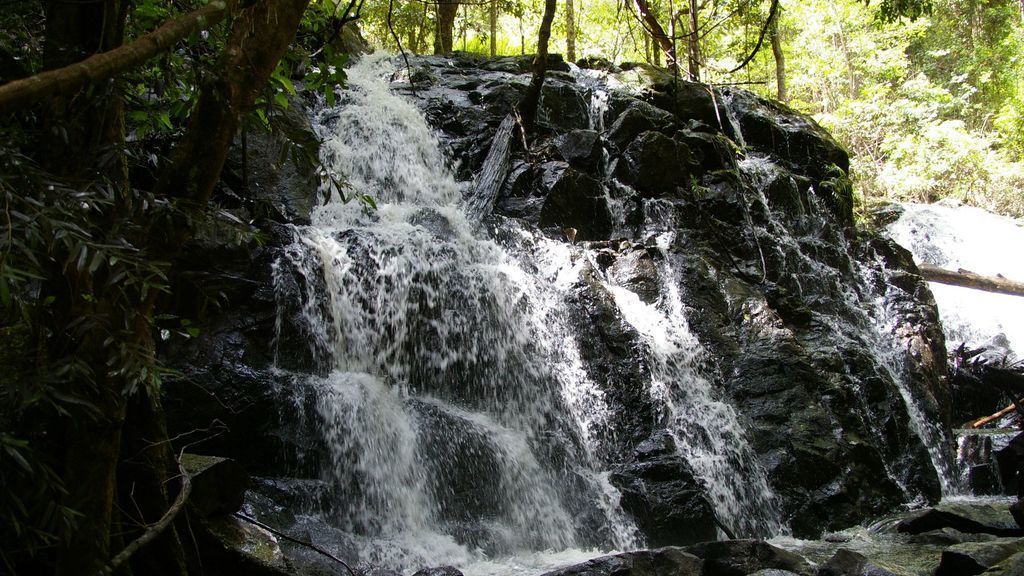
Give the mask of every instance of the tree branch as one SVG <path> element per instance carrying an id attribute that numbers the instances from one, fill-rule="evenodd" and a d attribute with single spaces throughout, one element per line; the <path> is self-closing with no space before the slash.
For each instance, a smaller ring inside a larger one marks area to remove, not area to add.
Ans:
<path id="1" fill-rule="evenodd" d="M 40 100 L 74 92 L 88 84 L 103 81 L 136 67 L 157 55 L 169 49 L 182 39 L 193 33 L 217 25 L 235 6 L 238 0 L 213 0 L 208 4 L 190 13 L 165 23 L 155 30 L 128 44 L 109 51 L 97 54 L 76 63 L 60 68 L 43 72 L 27 78 L 12 81 L 0 86 L 0 114 L 13 112 Z"/>
<path id="2" fill-rule="evenodd" d="M 179 457 L 177 461 L 180 475 L 182 479 L 182 486 L 174 503 L 158 521 L 147 528 L 141 536 L 130 543 L 120 552 L 112 558 L 109 565 L 100 573 L 104 576 L 114 573 L 122 565 L 137 551 L 156 538 L 169 526 L 186 503 L 192 489 L 191 478 L 182 465 Z"/>
<path id="3" fill-rule="evenodd" d="M 963 269 L 955 271 L 945 269 L 925 264 L 921 264 L 919 268 L 922 277 L 929 281 L 975 289 L 985 291 L 1020 296 L 1024 296 L 1024 283 L 1007 279 L 1001 276 L 992 277 L 980 275 Z"/>

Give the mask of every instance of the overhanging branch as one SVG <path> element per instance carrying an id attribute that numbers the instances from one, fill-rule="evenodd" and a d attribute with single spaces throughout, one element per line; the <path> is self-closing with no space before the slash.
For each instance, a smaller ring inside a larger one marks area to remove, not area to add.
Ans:
<path id="1" fill-rule="evenodd" d="M 30 77 L 9 82 L 0 86 L 0 114 L 12 113 L 40 100 L 71 93 L 89 84 L 106 80 L 136 67 L 174 46 L 177 42 L 191 34 L 216 25 L 238 4 L 238 0 L 212 0 L 210 3 L 190 13 L 164 23 L 160 27 L 128 44 L 109 51 L 93 55 L 79 62 L 57 69 L 42 72 Z"/>

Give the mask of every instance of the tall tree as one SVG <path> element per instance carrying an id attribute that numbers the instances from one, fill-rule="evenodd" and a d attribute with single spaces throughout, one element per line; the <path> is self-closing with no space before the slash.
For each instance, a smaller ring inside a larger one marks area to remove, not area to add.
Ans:
<path id="1" fill-rule="evenodd" d="M 538 35 L 537 51 L 534 60 L 531 81 L 524 96 L 517 106 L 522 119 L 524 128 L 528 130 L 532 129 L 536 121 L 543 85 L 547 70 L 548 48 L 551 32 L 551 26 L 555 15 L 557 4 L 556 0 L 545 0 L 545 7 Z"/>
<path id="2" fill-rule="evenodd" d="M 494 58 L 497 54 L 497 33 L 498 9 L 497 0 L 490 0 L 489 9 L 489 32 L 490 56 Z"/>
<path id="3" fill-rule="evenodd" d="M 633 0 L 633 5 L 636 11 L 637 16 L 656 44 L 665 55 L 666 63 L 673 68 L 677 67 L 677 62 L 674 44 L 655 14 L 652 9 L 647 0 Z M 656 55 L 653 60 L 658 60 Z"/>
<path id="4" fill-rule="evenodd" d="M 771 23 L 769 32 L 771 45 L 775 64 L 775 70 L 777 93 L 777 100 L 784 102 L 788 102 L 788 98 L 785 57 L 779 26 L 779 19 L 778 15 Z"/>
<path id="5" fill-rule="evenodd" d="M 571 62 L 576 61 L 576 20 L 574 4 L 574 0 L 566 0 L 565 4 L 566 20 L 566 59 Z"/>
<path id="6" fill-rule="evenodd" d="M 450 54 L 453 49 L 453 36 L 454 24 L 460 4 L 460 0 L 438 0 L 436 7 L 436 24 L 434 48 L 434 54 Z"/>

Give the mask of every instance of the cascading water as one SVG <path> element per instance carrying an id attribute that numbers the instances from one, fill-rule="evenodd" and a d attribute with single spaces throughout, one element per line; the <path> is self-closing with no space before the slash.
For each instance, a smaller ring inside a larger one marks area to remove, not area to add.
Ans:
<path id="1" fill-rule="evenodd" d="M 1012 280 L 1024 281 L 1024 268 L 1019 258 L 1007 257 L 1007 250 L 1024 245 L 1024 228 L 1019 221 L 972 207 L 940 203 L 931 205 L 907 204 L 899 206 L 900 216 L 886 228 L 892 238 L 910 250 L 917 264 L 928 264 L 951 270 L 963 269 L 989 276 L 1001 275 Z M 988 362 L 1018 361 L 1024 348 L 1024 329 L 1017 320 L 1024 317 L 1024 302 L 1021 298 L 932 282 L 930 286 L 938 307 L 949 351 L 964 345 L 968 350 L 980 349 Z M 958 459 L 961 469 L 961 484 L 984 494 L 1003 490 L 997 477 L 976 481 L 973 469 L 977 464 L 985 471 L 998 466 L 991 453 L 1008 443 L 1018 432 L 1015 428 L 958 430 Z"/>
<path id="2" fill-rule="evenodd" d="M 802 215 L 789 225 L 773 215 L 765 191 L 777 175 L 778 167 L 766 157 L 753 154 L 740 162 L 741 169 L 750 176 L 767 217 L 767 222 L 760 232 L 782 245 L 781 257 L 791 259 L 788 265 L 809 277 L 830 279 L 845 309 L 844 323 L 827 322 L 820 327 L 829 330 L 837 341 L 861 338 L 859 346 L 866 346 L 877 371 L 896 388 L 905 406 L 911 427 L 925 448 L 937 473 L 944 496 L 960 492 L 959 482 L 949 451 L 950 441 L 941 428 L 926 417 L 908 384 L 909 380 L 902 354 L 892 337 L 897 316 L 883 305 L 891 299 L 885 294 L 875 298 L 870 297 L 873 279 L 884 267 L 873 269 L 853 259 L 849 261 L 856 283 L 850 284 L 838 270 L 820 263 L 808 255 L 825 239 L 841 246 L 846 254 L 853 253 L 847 239 L 840 234 L 829 233 L 815 216 L 825 210 L 814 191 L 806 196 L 806 205 L 797 211 Z M 883 460 L 890 478 L 899 485 L 909 500 L 918 500 L 920 496 L 907 489 L 908 479 L 906 470 L 898 460 Z M 882 443 L 884 423 L 871 420 L 867 425 Z M 868 393 L 860 389 L 857 396 L 864 402 Z M 802 290 L 798 278 L 794 278 L 796 290 Z M 864 404 L 865 414 L 872 414 L 871 408 Z M 887 287 L 888 282 L 884 280 L 876 283 Z"/>
<path id="3" fill-rule="evenodd" d="M 963 269 L 989 276 L 1001 275 L 1011 280 L 1024 281 L 1024 260 L 1015 256 L 1015 249 L 1024 245 L 1024 228 L 1019 221 L 967 206 L 906 204 L 901 206 L 900 218 L 888 226 L 889 235 L 912 252 L 916 262 L 954 270 Z M 980 346 L 1003 334 L 1010 349 L 1019 357 L 1024 351 L 1024 325 L 1017 320 L 1024 317 L 1024 302 L 1020 297 L 985 292 L 932 282 L 930 286 L 938 305 L 948 343 L 953 348 L 963 343 L 970 347 Z"/>
<path id="4" fill-rule="evenodd" d="M 611 282 L 608 286 L 622 315 L 645 339 L 653 366 L 649 386 L 651 395 L 663 405 L 668 415 L 667 430 L 705 488 L 718 518 L 736 535 L 746 537 L 769 537 L 785 532 L 777 500 L 745 436 L 736 410 L 719 396 L 701 370 L 705 354 L 700 343 L 690 331 L 674 271 L 665 252 L 674 238 L 671 232 L 658 236 L 657 246 L 664 256 L 660 272 L 666 281 L 657 305 L 647 304 L 635 292 Z"/>
<path id="5" fill-rule="evenodd" d="M 513 152 L 514 122 L 502 111 L 490 125 L 497 133 L 473 188 L 455 181 L 423 116 L 412 103 L 392 93 L 385 78 L 394 71 L 387 55 L 366 56 L 351 69 L 342 107 L 322 111 L 317 118 L 324 164 L 343 176 L 353 191 L 375 197 L 376 209 L 334 199 L 317 209 L 276 265 L 280 315 L 298 316 L 311 345 L 317 375 L 298 377 L 309 392 L 326 454 L 322 475 L 331 495 L 318 512 L 343 535 L 335 550 L 368 564 L 406 570 L 455 563 L 467 574 L 525 574 L 587 555 L 580 549 L 633 549 L 644 544 L 638 525 L 651 537 L 651 509 L 660 506 L 655 524 L 677 513 L 652 500 L 667 483 L 670 502 L 703 526 L 692 534 L 713 538 L 708 503 L 718 525 L 740 537 L 769 537 L 789 531 L 783 517 L 794 512 L 793 491 L 774 493 L 765 466 L 777 473 L 781 457 L 754 453 L 753 442 L 777 450 L 776 438 L 749 437 L 744 428 L 753 418 L 730 388 L 740 377 L 721 368 L 720 342 L 699 340 L 685 283 L 693 278 L 686 255 L 692 241 L 705 258 L 710 251 L 694 222 L 703 208 L 665 190 L 644 198 L 621 179 L 623 156 L 601 135 L 602 157 L 589 167 L 600 192 L 588 188 L 586 201 L 607 204 L 615 233 L 633 240 L 588 243 L 556 240 L 558 221 L 543 233 L 529 217 L 513 218 L 500 205 L 510 196 L 507 174 L 523 174 L 524 161 Z M 751 302 L 773 290 L 825 303 L 829 311 L 813 311 L 800 338 L 833 381 L 807 379 L 848 397 L 857 422 L 831 421 L 831 449 L 852 451 L 867 443 L 879 453 L 863 456 L 904 489 L 893 500 L 904 503 L 919 495 L 908 477 L 928 462 L 919 446 L 903 449 L 908 419 L 877 410 L 863 382 L 870 379 L 885 392 L 899 388 L 884 410 L 903 409 L 942 474 L 942 437 L 931 435 L 907 385 L 869 274 L 852 258 L 850 244 L 812 191 L 777 215 L 766 195 L 781 169 L 771 158 L 751 152 L 738 165 L 730 148 L 736 213 L 725 200 L 723 217 L 738 224 L 737 248 L 756 244 L 756 255 L 741 267 L 730 253 L 717 263 L 725 282 L 748 283 Z M 579 76 L 588 91 L 590 115 L 575 126 L 605 133 L 604 114 L 620 114 L 598 76 Z M 545 186 L 578 168 L 554 160 L 539 168 L 533 185 Z M 629 253 L 649 256 L 651 277 L 635 283 L 640 269 Z M 731 112 L 725 120 L 741 142 L 740 123 Z"/>
<path id="6" fill-rule="evenodd" d="M 469 573 L 489 570 L 492 557 L 586 546 L 624 548 L 638 545 L 636 530 L 618 506 L 618 495 L 588 456 L 604 411 L 601 394 L 590 386 L 573 347 L 559 345 L 566 338 L 558 302 L 558 283 L 529 273 L 477 229 L 459 204 L 462 190 L 445 167 L 436 140 L 414 106 L 388 90 L 389 58 L 373 54 L 351 68 L 344 106 L 320 114 L 325 164 L 345 175 L 352 189 L 376 197 L 376 210 L 334 199 L 314 212 L 311 226 L 301 229 L 278 268 L 288 268 L 305 288 L 300 311 L 325 375 L 310 378 L 330 460 L 324 474 L 337 494 L 332 523 L 361 540 L 359 560 L 398 569 L 456 563 Z M 536 240 L 558 263 L 546 270 L 556 274 L 569 255 L 545 239 Z M 580 516 L 598 517 L 600 526 L 581 526 Z"/>

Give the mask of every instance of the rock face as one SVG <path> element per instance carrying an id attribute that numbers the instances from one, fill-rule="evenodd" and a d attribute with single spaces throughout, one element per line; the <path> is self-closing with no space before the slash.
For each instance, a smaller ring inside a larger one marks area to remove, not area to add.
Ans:
<path id="1" fill-rule="evenodd" d="M 761 471 L 778 507 L 777 521 L 802 538 L 849 526 L 918 498 L 938 500 L 941 482 L 932 461 L 951 457 L 938 432 L 920 431 L 906 404 L 941 431 L 950 417 L 944 343 L 932 298 L 905 250 L 866 231 L 854 231 L 846 154 L 816 123 L 790 110 L 741 91 L 709 93 L 706 87 L 659 77 L 638 92 L 600 92 L 590 80 L 557 69 L 545 84 L 538 133 L 529 140 L 529 154 L 516 147 L 486 226 L 515 220 L 533 231 L 574 244 L 580 271 L 564 302 L 583 365 L 612 413 L 593 458 L 621 494 L 621 505 L 651 546 L 688 544 L 716 538 L 720 527 L 743 536 L 767 536 L 768 527 L 727 525 L 711 500 L 716 488 L 700 477 L 667 431 L 671 418 L 648 384 L 665 374 L 653 356 L 651 339 L 624 315 L 620 301 L 625 291 L 638 307 L 665 308 L 672 297 L 680 300 L 678 314 L 693 334 L 691 368 L 708 381 L 711 399 L 735 412 L 739 433 L 750 448 L 735 466 Z M 279 223 L 303 223 L 308 216 L 297 174 L 256 172 L 247 176 L 286 189 L 266 199 L 274 208 L 259 222 L 269 241 L 256 249 L 209 240 L 197 245 L 181 270 L 180 290 L 209 289 L 212 277 L 223 283 L 226 298 L 218 310 L 185 310 L 181 317 L 200 318 L 201 332 L 188 338 L 173 331 L 160 348 L 166 363 L 182 373 L 165 386 L 172 435 L 222 422 L 229 429 L 199 447 L 203 452 L 231 457 L 258 477 L 255 492 L 276 506 L 289 501 L 308 508 L 328 490 L 317 484 L 324 452 L 315 424 L 294 414 L 316 414 L 315 399 L 290 393 L 288 375 L 276 368 L 313 374 L 321 369 L 299 322 L 276 311 L 296 309 L 307 280 L 279 274 L 272 264 L 292 237 Z M 461 55 L 453 60 L 429 57 L 413 59 L 414 100 L 438 131 L 459 176 L 469 182 L 485 161 L 492 137 L 529 80 L 521 59 L 485 60 Z M 811 573 L 806 563 L 764 543 L 746 542 L 613 556 L 566 574 L 686 574 Z M 482 483 L 463 493 L 481 501 L 489 487 Z M 667 382 L 686 391 L 690 381 Z M 641 76 L 635 69 L 615 74 Z"/>
<path id="2" fill-rule="evenodd" d="M 646 448 L 660 434 L 653 402 L 636 383 L 650 378 L 651 366 L 637 358 L 643 339 L 621 314 L 601 280 L 614 277 L 646 302 L 656 305 L 669 284 L 685 294 L 687 321 L 709 356 L 718 393 L 737 408 L 759 462 L 782 501 L 783 516 L 797 536 L 814 536 L 879 514 L 917 494 L 934 501 L 941 489 L 932 459 L 951 461 L 950 445 L 939 445 L 930 457 L 924 443 L 942 443 L 941 434 L 922 437 L 907 411 L 907 397 L 940 430 L 949 424 L 949 404 L 944 345 L 933 300 L 906 250 L 867 231 L 854 233 L 848 155 L 824 130 L 805 116 L 741 90 L 731 90 L 712 97 L 705 87 L 644 73 L 653 79 L 637 96 L 616 92 L 598 94 L 592 83 L 561 74 L 553 78 L 541 106 L 547 113 L 527 158 L 519 151 L 491 218 L 517 218 L 561 238 L 561 228 L 577 229 L 576 241 L 589 240 L 596 254 L 575 292 L 576 328 L 583 358 L 615 412 L 617 449 L 606 455 L 627 508 L 655 544 L 668 544 L 715 530 L 706 508 L 688 494 L 697 486 L 683 465 L 652 458 Z M 493 134 L 505 110 L 462 107 L 464 100 L 497 101 L 524 84 L 524 76 L 421 57 L 413 67 L 433 79 L 431 89 L 417 91 L 417 101 L 436 125 L 460 171 L 475 172 L 483 161 L 488 134 Z M 576 114 L 580 102 L 606 102 L 606 109 L 583 124 Z M 667 247 L 655 245 L 659 236 L 672 239 Z M 462 88 L 471 77 L 473 94 Z M 690 530 L 679 530 L 686 516 Z"/>

